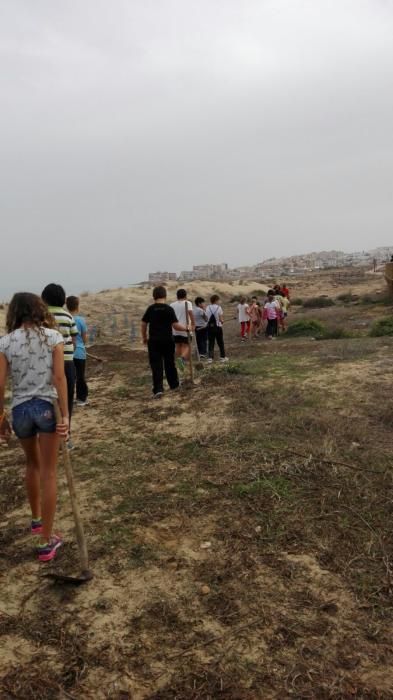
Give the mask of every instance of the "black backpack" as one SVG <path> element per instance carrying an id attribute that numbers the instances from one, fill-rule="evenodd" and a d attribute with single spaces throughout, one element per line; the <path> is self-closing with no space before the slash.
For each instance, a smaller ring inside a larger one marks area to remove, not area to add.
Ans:
<path id="1" fill-rule="evenodd" d="M 209 309 L 210 308 L 211 313 L 210 317 L 208 321 L 208 328 L 213 329 L 213 328 L 217 328 L 217 320 L 214 312 L 212 312 L 212 308 L 210 305 Z"/>

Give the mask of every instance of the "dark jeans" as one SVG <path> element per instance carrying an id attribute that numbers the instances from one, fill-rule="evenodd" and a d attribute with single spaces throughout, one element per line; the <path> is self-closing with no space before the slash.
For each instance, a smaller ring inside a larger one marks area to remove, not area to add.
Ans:
<path id="1" fill-rule="evenodd" d="M 268 319 L 265 333 L 267 337 L 272 336 L 272 337 L 277 336 L 278 330 L 278 323 L 277 319 Z"/>
<path id="2" fill-rule="evenodd" d="M 222 327 L 209 327 L 208 330 L 208 336 L 209 356 L 212 360 L 214 357 L 214 349 L 215 343 L 216 341 L 220 351 L 220 357 L 223 358 L 225 357 L 225 351 L 223 335 L 223 331 Z"/>
<path id="3" fill-rule="evenodd" d="M 75 383 L 75 367 L 73 361 L 65 361 L 64 365 L 65 367 L 65 373 L 67 385 L 68 406 L 69 416 L 69 421 L 71 426 L 71 420 L 73 404 L 74 397 Z"/>
<path id="4" fill-rule="evenodd" d="M 152 371 L 153 383 L 153 393 L 163 392 L 163 374 L 165 368 L 165 375 L 168 383 L 171 389 L 176 389 L 179 385 L 178 375 L 175 363 L 175 345 L 173 341 L 165 341 L 149 340 L 148 344 L 149 360 Z"/>
<path id="5" fill-rule="evenodd" d="M 85 379 L 86 359 L 78 359 L 74 358 L 74 362 L 76 374 L 76 397 L 78 401 L 85 402 L 88 396 L 88 387 Z"/>
<path id="6" fill-rule="evenodd" d="M 196 329 L 195 333 L 199 355 L 207 356 L 207 349 L 208 331 L 207 327 L 198 329 Z"/>

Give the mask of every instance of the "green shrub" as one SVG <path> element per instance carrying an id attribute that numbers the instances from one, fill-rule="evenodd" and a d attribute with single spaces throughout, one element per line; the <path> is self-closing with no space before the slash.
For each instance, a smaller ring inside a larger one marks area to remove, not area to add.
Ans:
<path id="1" fill-rule="evenodd" d="M 376 294 L 366 293 L 360 297 L 361 304 L 375 304 L 392 305 L 393 301 L 392 297 L 385 293 L 381 294 L 375 293 Z"/>
<path id="2" fill-rule="evenodd" d="M 385 336 L 393 336 L 393 318 L 389 317 L 375 321 L 372 326 L 370 330 L 369 335 L 374 337 Z"/>
<path id="3" fill-rule="evenodd" d="M 335 302 L 330 297 L 324 296 L 317 297 L 313 297 L 306 299 L 303 303 L 304 308 L 321 308 L 333 306 Z"/>
<path id="4" fill-rule="evenodd" d="M 318 335 L 318 339 L 334 339 L 349 338 L 354 337 L 354 334 L 348 331 L 341 327 L 333 327 L 335 328 L 325 329 L 323 335 L 319 336 Z"/>
<path id="5" fill-rule="evenodd" d="M 326 331 L 325 326 L 318 321 L 312 320 L 300 320 L 294 322 L 290 324 L 286 333 L 285 332 L 285 336 L 299 337 L 304 336 L 312 336 L 319 337 L 323 336 Z"/>
<path id="6" fill-rule="evenodd" d="M 290 302 L 292 306 L 302 306 L 303 304 L 303 299 L 301 298 L 293 298 L 295 299 L 291 299 Z"/>
<path id="7" fill-rule="evenodd" d="M 359 295 L 355 295 L 350 292 L 345 292 L 347 293 L 342 293 L 337 296 L 337 300 L 345 303 L 349 303 L 355 301 L 359 299 Z"/>

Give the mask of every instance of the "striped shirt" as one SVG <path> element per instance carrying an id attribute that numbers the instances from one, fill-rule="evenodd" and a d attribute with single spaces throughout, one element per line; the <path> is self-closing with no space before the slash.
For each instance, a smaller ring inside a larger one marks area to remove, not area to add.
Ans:
<path id="1" fill-rule="evenodd" d="M 74 349 L 74 345 L 71 337 L 79 335 L 74 319 L 70 313 L 61 307 L 49 306 L 48 309 L 56 321 L 56 326 L 58 330 L 64 338 L 64 361 L 73 361 Z"/>

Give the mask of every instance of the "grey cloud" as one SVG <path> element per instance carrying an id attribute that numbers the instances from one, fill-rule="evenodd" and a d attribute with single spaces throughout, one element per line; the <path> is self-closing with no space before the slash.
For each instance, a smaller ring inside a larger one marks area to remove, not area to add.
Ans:
<path id="1" fill-rule="evenodd" d="M 265 257 L 328 248 L 359 249 L 392 243 L 392 147 L 393 9 L 388 2 L 359 0 L 268 1 L 168 0 L 53 2 L 0 2 L 1 113 L 0 228 L 5 260 L 20 261 L 16 268 L 1 263 L 0 296 L 23 287 L 38 289 L 55 276 L 75 291 L 137 281 L 156 268 L 179 270 L 204 261 L 251 264 Z"/>

